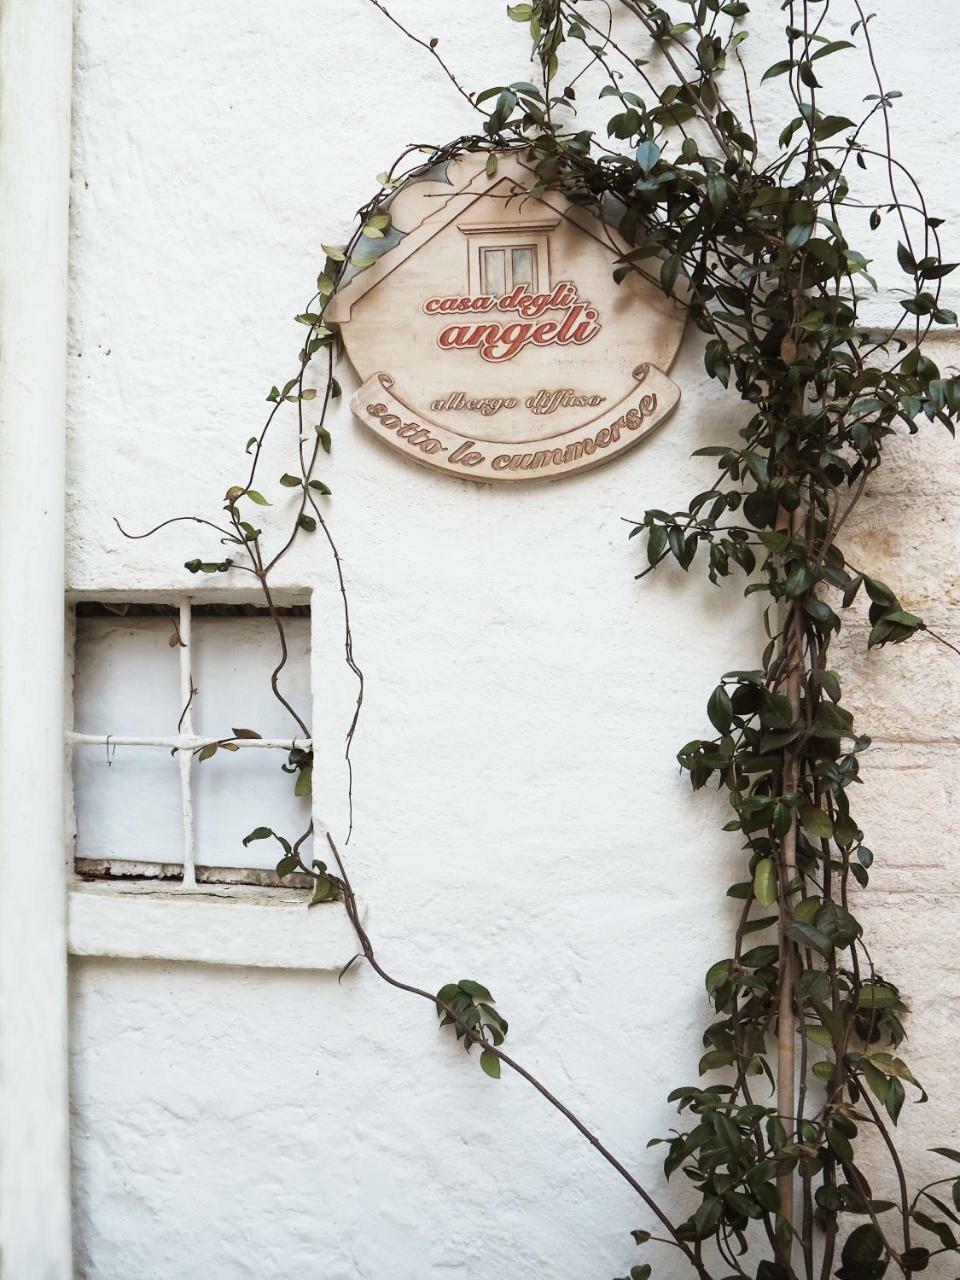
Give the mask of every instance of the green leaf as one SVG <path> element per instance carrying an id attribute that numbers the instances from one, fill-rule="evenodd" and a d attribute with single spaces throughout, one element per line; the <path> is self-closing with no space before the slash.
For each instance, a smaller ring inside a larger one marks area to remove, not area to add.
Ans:
<path id="1" fill-rule="evenodd" d="M 636 161 L 642 172 L 646 175 L 655 167 L 661 157 L 661 148 L 654 142 L 650 140 L 643 140 L 636 149 Z"/>
<path id="2" fill-rule="evenodd" d="M 308 903 L 308 907 L 335 900 L 338 894 L 336 883 L 327 875 L 322 870 L 315 878 L 312 895 Z"/>
<path id="3" fill-rule="evenodd" d="M 808 1025 L 806 1028 L 806 1036 L 814 1043 L 825 1048 L 831 1048 L 833 1044 L 833 1040 L 829 1031 L 826 1027 L 819 1025 Z"/>
<path id="4" fill-rule="evenodd" d="M 299 797 L 310 797 L 312 788 L 312 766 L 308 765 L 299 770 L 297 780 L 295 786 L 295 795 Z"/>
<path id="5" fill-rule="evenodd" d="M 852 42 L 845 40 L 831 41 L 823 45 L 811 56 L 810 61 L 812 62 L 838 51 L 856 47 Z"/>
<path id="6" fill-rule="evenodd" d="M 291 488 L 296 487 L 301 487 L 302 483 L 302 479 L 299 477 L 286 472 L 280 479 L 280 483 L 282 486 Z"/>
<path id="7" fill-rule="evenodd" d="M 481 1054 L 480 1060 L 480 1064 L 487 1075 L 494 1079 L 499 1079 L 501 1076 L 501 1062 L 499 1058 L 488 1049 L 484 1049 Z"/>
<path id="8" fill-rule="evenodd" d="M 809 60 L 800 61 L 798 74 L 802 83 L 808 87 L 816 89 L 821 87 L 820 83 L 817 79 Z"/>
<path id="9" fill-rule="evenodd" d="M 815 916 L 821 904 L 821 900 L 817 897 L 809 897 L 801 900 L 794 908 L 794 915 L 796 919 L 805 924 L 812 924 Z"/>
<path id="10" fill-rule="evenodd" d="M 818 674 L 820 683 L 823 689 L 833 702 L 839 702 L 841 695 L 841 684 L 840 679 L 835 671 L 821 670 Z"/>
<path id="11" fill-rule="evenodd" d="M 858 921 L 844 908 L 835 902 L 829 901 L 823 903 L 813 920 L 817 930 L 827 936 L 835 947 L 848 947 L 859 937 L 862 931 Z"/>
<path id="12" fill-rule="evenodd" d="M 471 980 L 461 980 L 459 983 L 460 990 L 476 999 L 492 1002 L 493 998 L 491 994 L 483 985 Z"/>
<path id="13" fill-rule="evenodd" d="M 711 1050 L 704 1054 L 700 1060 L 698 1070 L 701 1077 L 708 1071 L 717 1069 L 731 1065 L 735 1059 L 732 1052 L 728 1050 Z"/>
<path id="14" fill-rule="evenodd" d="M 913 255 L 907 247 L 903 244 L 898 242 L 897 251 L 898 260 L 903 270 L 907 273 L 912 275 L 916 273 L 917 269 L 917 264 Z"/>
<path id="15" fill-rule="evenodd" d="M 715 728 L 722 734 L 726 733 L 732 724 L 733 712 L 731 699 L 723 685 L 718 685 L 709 698 L 707 709 L 709 719 Z"/>
<path id="16" fill-rule="evenodd" d="M 668 294 L 672 293 L 675 284 L 678 276 L 681 262 L 679 254 L 674 254 L 666 259 L 663 263 L 661 268 L 660 277 L 661 285 L 664 291 Z"/>
<path id="17" fill-rule="evenodd" d="M 298 855 L 289 854 L 283 857 L 276 865 L 276 874 L 281 878 L 294 872 L 299 868 L 300 862 Z"/>
<path id="18" fill-rule="evenodd" d="M 883 1256 L 883 1239 L 877 1227 L 871 1222 L 856 1228 L 847 1239 L 842 1250 L 842 1260 L 845 1265 L 876 1262 Z"/>
<path id="19" fill-rule="evenodd" d="M 898 625 L 916 628 L 922 626 L 922 619 L 907 610 L 897 609 L 885 613 L 882 620 L 887 623 L 894 623 Z"/>
<path id="20" fill-rule="evenodd" d="M 232 728 L 232 734 L 234 738 L 248 740 L 254 740 L 261 739 L 262 735 L 253 730 L 245 728 Z"/>
<path id="21" fill-rule="evenodd" d="M 789 699 L 784 695 L 772 693 L 764 690 L 761 697 L 760 720 L 765 729 L 789 729 L 794 726 L 795 716 Z"/>
<path id="22" fill-rule="evenodd" d="M 815 136 L 818 141 L 824 141 L 847 129 L 853 130 L 855 127 L 854 122 L 845 117 L 833 116 L 826 116 L 819 121 L 815 129 Z"/>
<path id="23" fill-rule="evenodd" d="M 316 433 L 320 440 L 323 451 L 330 455 L 332 444 L 332 439 L 329 430 L 320 423 L 315 428 Z"/>
<path id="24" fill-rule="evenodd" d="M 315 532 L 317 527 L 317 522 L 315 518 L 303 512 L 297 517 L 297 526 L 307 532 Z"/>
<path id="25" fill-rule="evenodd" d="M 758 903 L 762 907 L 768 907 L 777 901 L 778 891 L 778 881 L 776 864 L 772 858 L 764 858 L 757 865 L 754 876 L 754 893 Z"/>
<path id="26" fill-rule="evenodd" d="M 858 999 L 858 1007 L 862 1009 L 873 1009 L 878 1010 L 895 1008 L 900 1002 L 899 994 L 894 988 L 882 983 L 876 983 L 861 988 Z"/>
<path id="27" fill-rule="evenodd" d="M 877 577 L 867 577 L 864 572 L 864 585 L 870 598 L 874 604 L 882 604 L 884 609 L 895 609 L 900 607 L 899 601 L 885 582 L 881 582 Z"/>
<path id="28" fill-rule="evenodd" d="M 309 487 L 314 490 L 325 496 L 331 495 L 332 491 L 326 484 L 321 481 L 313 479 L 309 483 Z"/>
<path id="29" fill-rule="evenodd" d="M 242 839 L 242 843 L 246 848 L 251 842 L 269 838 L 274 834 L 271 828 L 264 827 L 258 827 Z"/>
<path id="30" fill-rule="evenodd" d="M 726 959 L 717 962 L 710 967 L 705 976 L 705 983 L 707 992 L 710 996 L 729 978 L 731 967 L 731 961 Z"/>
<path id="31" fill-rule="evenodd" d="M 814 926 L 795 921 L 786 927 L 784 931 L 786 936 L 803 947 L 811 948 L 828 960 L 834 949 L 829 937 Z"/>
<path id="32" fill-rule="evenodd" d="M 906 1269 L 905 1274 L 911 1274 L 925 1270 L 931 1256 L 930 1251 L 921 1246 L 914 1246 L 904 1252 L 901 1256 L 901 1261 Z"/>
<path id="33" fill-rule="evenodd" d="M 872 1091 L 882 1104 L 885 1103 L 889 1087 L 889 1081 L 868 1059 L 864 1059 L 859 1063 L 859 1068 Z"/>
<path id="34" fill-rule="evenodd" d="M 956 1238 L 947 1224 L 938 1222 L 919 1210 L 914 1210 L 913 1215 L 914 1220 L 922 1227 L 936 1236 L 945 1250 L 954 1251 L 957 1246 Z"/>
<path id="35" fill-rule="evenodd" d="M 647 555 L 648 561 L 652 566 L 660 559 L 666 547 L 667 541 L 667 529 L 662 525 L 655 525 L 649 529 L 647 548 Z M 643 526 L 638 526 L 639 530 Z"/>
<path id="36" fill-rule="evenodd" d="M 248 488 L 245 495 L 246 496 L 255 503 L 262 506 L 271 505 L 262 494 L 257 491 Z"/>
<path id="37" fill-rule="evenodd" d="M 441 1004 L 452 1006 L 454 1001 L 460 994 L 459 985 L 456 983 L 450 983 L 443 986 L 438 992 L 436 998 Z M 444 1010 L 438 1010 L 438 1013 L 443 1016 Z"/>
<path id="38" fill-rule="evenodd" d="M 833 824 L 828 814 L 818 807 L 807 803 L 801 803 L 798 808 L 798 813 L 800 822 L 805 831 L 811 836 L 818 839 L 832 839 L 834 832 Z"/>
<path id="39" fill-rule="evenodd" d="M 723 1204 L 720 1198 L 709 1196 L 701 1203 L 694 1216 L 694 1230 L 697 1238 L 701 1240 L 708 1238 L 714 1232 L 722 1214 Z"/>
<path id="40" fill-rule="evenodd" d="M 218 743 L 209 743 L 202 747 L 198 754 L 198 760 L 202 762 L 214 756 L 218 749 Z"/>
<path id="41" fill-rule="evenodd" d="M 725 179 L 719 174 L 712 174 L 708 177 L 706 187 L 708 200 L 715 216 L 720 216 L 728 201 L 729 193 L 728 185 Z"/>
<path id="42" fill-rule="evenodd" d="M 798 563 L 791 570 L 786 580 L 784 588 L 786 595 L 791 598 L 797 597 L 808 591 L 813 582 L 813 575 L 807 563 Z"/>
<path id="43" fill-rule="evenodd" d="M 796 60 L 790 59 L 778 62 L 767 68 L 762 77 L 761 83 L 789 72 L 796 64 Z"/>

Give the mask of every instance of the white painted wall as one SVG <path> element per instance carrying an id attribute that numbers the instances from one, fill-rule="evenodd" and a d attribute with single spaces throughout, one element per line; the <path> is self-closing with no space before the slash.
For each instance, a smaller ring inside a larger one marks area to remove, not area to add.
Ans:
<path id="1" fill-rule="evenodd" d="M 665 429 L 619 462 L 565 483 L 504 492 L 433 475 L 387 452 L 340 408 L 333 425 L 330 519 L 344 556 L 368 698 L 356 743 L 356 832 L 348 856 L 383 962 L 399 976 L 431 988 L 464 975 L 489 983 L 511 1022 L 511 1047 L 653 1183 L 659 1159 L 644 1143 L 671 1124 L 666 1091 L 696 1074 L 698 1034 L 707 1016 L 700 975 L 724 951 L 732 920 L 721 899 L 738 859 L 715 801 L 691 795 L 671 762 L 672 750 L 705 728 L 704 704 L 717 672 L 756 660 L 759 634 L 735 587 L 711 590 L 669 573 L 635 584 L 638 555 L 621 520 L 708 486 L 712 467 L 690 451 L 734 433 L 737 408 L 705 383 L 692 336 L 673 372 L 685 399 Z M 636 1259 L 627 1232 L 647 1221 L 625 1187 L 519 1080 L 490 1081 L 436 1030 L 430 1008 L 390 990 L 358 965 L 347 976 L 83 959 L 74 962 L 72 1020 L 76 1255 L 85 1280 L 422 1280 L 455 1272 L 468 1280 L 606 1280 Z M 152 543 L 121 540 L 113 515 L 141 529 L 177 511 L 210 511 L 239 474 L 243 443 L 260 423 L 266 389 L 290 370 L 302 332 L 291 320 L 309 294 L 323 241 L 340 241 L 378 171 L 409 141 L 442 139 L 469 127 L 469 111 L 423 57 L 362 0 L 291 3 L 78 0 L 76 41 L 70 385 L 68 580 L 77 591 L 183 589 L 182 561 L 213 549 L 192 530 L 175 529 Z M 957 950 L 949 831 L 946 800 L 960 723 L 956 661 L 922 646 L 855 662 L 869 720 L 878 724 L 877 832 L 895 842 L 894 794 L 912 806 L 911 845 L 878 874 L 877 946 L 913 986 Z M 957 94 L 947 63 L 960 20 L 947 0 L 926 0 L 913 47 L 893 28 L 903 11 L 883 0 L 880 51 L 908 91 L 903 140 L 941 213 L 956 208 L 960 187 L 942 158 Z M 325 642 L 313 656 L 321 804 L 335 832 L 345 827 L 345 777 L 339 753 L 354 687 L 342 664 L 339 605 L 324 544 L 307 540 L 284 568 L 286 586 L 312 588 Z M 960 460 L 939 442 L 916 477 L 917 444 L 880 485 L 918 495 L 894 530 L 867 515 L 861 537 L 907 567 L 928 536 L 942 540 L 945 575 L 952 575 Z M 489 4 L 396 2 L 395 12 L 442 46 L 472 86 L 525 74 L 525 36 Z M 910 1130 L 918 1149 L 950 1119 L 956 981 L 917 1000 L 914 1053 L 939 1099 Z M 903 664 L 917 692 L 877 705 L 875 673 Z M 263 473 L 280 477 L 295 436 L 286 422 Z M 938 713 L 922 744 L 909 713 L 920 697 Z M 290 500 L 273 484 L 265 528 L 276 527 Z M 934 119 L 919 90 L 934 82 L 945 100 Z M 956 582 L 937 620 L 955 627 Z"/>

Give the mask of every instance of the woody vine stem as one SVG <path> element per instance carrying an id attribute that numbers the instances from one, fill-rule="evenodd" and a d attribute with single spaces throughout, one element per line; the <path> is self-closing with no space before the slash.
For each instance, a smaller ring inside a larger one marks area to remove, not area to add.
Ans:
<path id="1" fill-rule="evenodd" d="M 270 684 L 301 734 L 310 726 L 283 694 L 286 634 L 271 591 L 271 572 L 299 538 L 321 532 L 330 546 L 342 595 L 346 660 L 358 679 L 357 706 L 346 740 L 347 762 L 363 695 L 339 555 L 322 504 L 330 491 L 316 473 L 332 442 L 325 420 L 336 396 L 337 333 L 324 319 L 328 302 L 346 278 L 368 266 L 389 229 L 394 196 L 465 153 L 486 152 L 489 173 L 504 150 L 522 150 L 537 177 L 532 197 L 554 190 L 596 214 L 609 227 L 617 281 L 635 271 L 679 301 L 703 336 L 706 374 L 740 393 L 745 421 L 738 438 L 697 451 L 717 462 L 717 480 L 679 511 L 647 510 L 630 531 L 645 541 L 646 574 L 671 560 L 686 572 L 700 565 L 711 582 L 742 571 L 747 593 L 765 597 L 766 644 L 758 664 L 723 674 L 707 703 L 713 735 L 683 745 L 678 757 L 695 790 L 715 783 L 730 802 L 727 830 L 743 843 L 743 874 L 727 892 L 742 905 L 730 954 L 710 966 L 705 985 L 716 1016 L 705 1029 L 700 1081 L 673 1090 L 682 1126 L 663 1138 L 666 1176 L 681 1169 L 700 1199 L 693 1214 L 678 1218 L 550 1090 L 501 1048 L 508 1029 L 485 986 L 465 979 L 432 993 L 402 983 L 383 967 L 362 925 L 344 859 L 328 835 L 335 868 L 305 852 L 311 828 L 292 841 L 265 825 L 246 837 L 279 841 L 278 873 L 312 876 L 312 903 L 342 898 L 366 962 L 389 984 L 427 1000 L 494 1078 L 504 1065 L 521 1075 L 577 1128 L 632 1187 L 656 1223 L 632 1233 L 640 1246 L 655 1239 L 664 1249 L 631 1269 L 632 1280 L 693 1274 L 704 1280 L 862 1280 L 921 1273 L 937 1256 L 960 1253 L 960 1151 L 941 1146 L 931 1180 L 911 1193 L 894 1135 L 908 1091 L 926 1097 L 899 1051 L 905 1005 L 896 984 L 876 968 L 854 909 L 855 890 L 867 886 L 873 857 L 849 802 L 869 740 L 847 709 L 829 651 L 854 600 L 868 598 L 871 648 L 934 635 L 889 586 L 846 558 L 838 540 L 893 434 L 933 422 L 951 430 L 960 410 L 960 380 L 944 376 L 922 346 L 932 326 L 958 323 L 940 301 L 941 280 L 956 266 L 942 260 L 938 230 L 916 181 L 892 151 L 891 118 L 898 93 L 883 86 L 861 0 L 764 0 L 762 24 L 783 28 L 783 57 L 757 75 L 744 45 L 751 5 L 744 0 L 534 0 L 509 7 L 509 17 L 528 26 L 537 77 L 471 94 L 446 63 L 435 38 L 408 31 L 379 0 L 369 2 L 427 52 L 479 116 L 479 130 L 442 146 L 411 148 L 382 175 L 346 246 L 329 247 L 313 298 L 298 319 L 306 334 L 293 377 L 270 390 L 267 422 L 249 441 L 247 479 L 226 489 L 222 517 L 180 516 L 216 533 L 229 555 L 188 561 L 191 573 L 252 574 L 277 629 L 279 655 Z M 295 469 L 278 478 L 295 499 L 289 535 L 271 552 L 249 513 L 269 501 L 257 487 L 263 446 L 283 407 L 293 410 L 297 441 Z M 860 320 L 861 298 L 873 286 L 867 257 L 847 239 L 862 220 L 871 231 L 893 223 L 905 285 L 898 324 L 877 333 Z M 876 81 L 858 120 L 826 111 L 820 75 L 859 50 Z M 876 1198 L 861 1165 L 863 1131 L 878 1135 L 889 1162 L 894 1200 Z M 579 123 L 576 108 L 588 85 L 611 110 L 604 135 Z M 784 86 L 782 131 L 760 135 L 754 103 Z M 301 795 L 308 790 L 313 754 L 299 750 L 288 760 Z M 884 192 L 858 197 L 852 180 L 858 169 L 882 177 Z M 201 751 L 203 758 L 253 730 L 236 730 Z"/>

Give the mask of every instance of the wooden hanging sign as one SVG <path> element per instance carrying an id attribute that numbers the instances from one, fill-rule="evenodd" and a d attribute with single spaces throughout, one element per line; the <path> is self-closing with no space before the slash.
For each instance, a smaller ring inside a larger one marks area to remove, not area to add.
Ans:
<path id="1" fill-rule="evenodd" d="M 448 166 L 446 180 L 417 183 L 399 194 L 391 206 L 392 221 L 403 237 L 343 288 L 327 308 L 326 317 L 340 325 L 346 349 L 363 383 L 351 403 L 354 414 L 380 438 L 412 460 L 449 474 L 485 482 L 551 479 L 597 466 L 626 451 L 662 423 L 680 400 L 679 388 L 666 376 L 681 342 L 685 312 L 653 285 L 632 272 L 618 285 L 611 278 L 615 258 L 627 248 L 611 228 L 557 194 L 530 195 L 536 177 L 516 152 L 499 156 L 495 174 L 487 174 L 484 155 L 467 157 Z"/>

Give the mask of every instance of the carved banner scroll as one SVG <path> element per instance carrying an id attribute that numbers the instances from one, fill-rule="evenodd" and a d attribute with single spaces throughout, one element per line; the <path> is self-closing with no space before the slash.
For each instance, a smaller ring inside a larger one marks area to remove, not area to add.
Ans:
<path id="1" fill-rule="evenodd" d="M 646 364 L 635 369 L 635 388 L 619 404 L 597 414 L 593 420 L 568 431 L 510 445 L 463 435 L 423 415 L 418 415 L 389 374 L 379 373 L 364 383 L 351 403 L 355 414 L 381 438 L 414 461 L 477 480 L 508 481 L 554 478 L 601 464 L 635 444 L 662 421 L 679 402 L 679 389 L 664 375 Z M 564 390 L 550 395 L 552 399 L 574 393 Z"/>
<path id="2" fill-rule="evenodd" d="M 618 283 L 612 278 L 616 259 L 626 249 L 611 228 L 554 193 L 531 194 L 536 179 L 517 152 L 499 156 L 495 173 L 488 173 L 482 157 L 467 157 L 449 166 L 444 177 L 416 184 L 397 195 L 390 212 L 400 240 L 349 281 L 327 308 L 327 318 L 340 325 L 347 350 L 364 383 L 351 402 L 356 416 L 381 439 L 412 461 L 464 478 L 493 483 L 551 479 L 592 468 L 626 451 L 658 426 L 679 402 L 680 389 L 666 376 L 683 336 L 684 310 L 635 272 Z"/>

